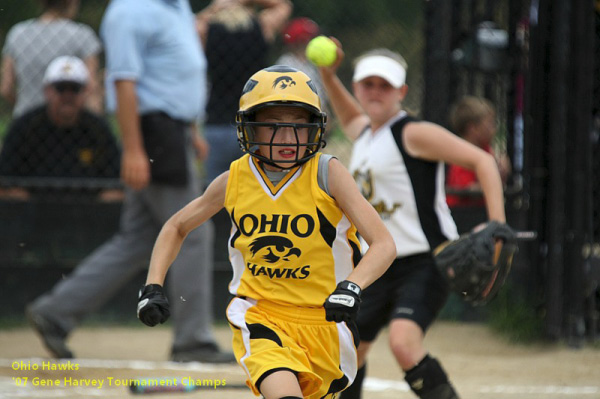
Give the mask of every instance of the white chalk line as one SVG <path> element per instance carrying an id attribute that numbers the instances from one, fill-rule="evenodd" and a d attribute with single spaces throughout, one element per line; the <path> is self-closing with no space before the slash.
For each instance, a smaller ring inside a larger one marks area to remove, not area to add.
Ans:
<path id="1" fill-rule="evenodd" d="M 547 386 L 517 386 L 497 385 L 495 386 L 484 386 L 480 388 L 479 392 L 485 394 L 497 394 L 499 393 L 516 395 L 531 394 L 562 395 L 570 395 L 574 396 L 583 395 L 595 395 L 600 394 L 600 386 L 557 386 L 553 385 Z"/>
<path id="2" fill-rule="evenodd" d="M 544 386 L 529 386 L 507 385 L 495 385 L 493 386 L 479 386 L 479 393 L 484 394 L 505 394 L 513 395 L 534 394 L 557 395 L 570 395 L 574 396 L 585 395 L 595 395 L 600 394 L 600 386 L 558 386 L 554 385 Z M 369 391 L 376 392 L 391 390 L 406 392 L 410 390 L 408 384 L 402 381 L 387 380 L 369 377 L 366 377 L 365 382 L 364 389 Z"/>
<path id="3" fill-rule="evenodd" d="M 363 389 L 374 392 L 379 392 L 389 390 L 399 391 L 404 392 L 408 392 L 410 389 L 407 383 L 403 381 L 386 380 L 372 377 L 367 377 L 364 382 Z"/>
<path id="4" fill-rule="evenodd" d="M 0 398 L 62 398 L 88 396 L 96 396 L 100 397 L 115 396 L 122 396 L 122 389 L 114 388 L 100 390 L 93 388 L 74 388 L 40 389 L 32 387 L 17 387 L 10 377 L 0 377 Z M 528 394 L 561 395 L 573 396 L 590 395 L 595 395 L 600 393 L 600 387 L 594 387 L 534 386 L 510 386 L 498 385 L 496 386 L 484 386 L 480 387 L 479 393 L 484 394 L 496 394 L 519 395 Z M 402 382 L 372 378 L 365 379 L 365 390 L 372 392 L 379 392 L 391 390 L 405 392 L 409 391 L 408 385 Z"/>

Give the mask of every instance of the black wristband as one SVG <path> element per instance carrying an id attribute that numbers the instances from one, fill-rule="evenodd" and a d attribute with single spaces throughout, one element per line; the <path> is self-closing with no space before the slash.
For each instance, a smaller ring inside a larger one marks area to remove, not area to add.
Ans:
<path id="1" fill-rule="evenodd" d="M 163 293 L 163 287 L 159 284 L 149 284 L 141 287 L 139 293 L 138 298 L 140 298 L 144 295 L 146 295 L 150 293 L 157 292 Z"/>
<path id="2" fill-rule="evenodd" d="M 347 280 L 344 280 L 338 284 L 338 288 L 348 290 L 354 293 L 360 297 L 361 295 L 362 290 L 357 284 Z"/>

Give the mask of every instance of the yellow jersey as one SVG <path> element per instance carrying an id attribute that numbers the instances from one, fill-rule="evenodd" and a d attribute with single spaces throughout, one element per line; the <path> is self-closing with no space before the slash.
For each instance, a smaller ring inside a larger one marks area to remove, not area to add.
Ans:
<path id="1" fill-rule="evenodd" d="M 360 259 L 360 246 L 354 225 L 339 207 L 336 201 L 318 186 L 319 153 L 302 165 L 290 170 L 278 184 L 274 186 L 256 160 L 247 154 L 231 164 L 224 205 L 231 218 L 232 226 L 228 244 L 230 261 L 233 268 L 233 277 L 228 289 L 233 295 L 304 307 L 321 307 L 338 283 L 349 275 Z"/>

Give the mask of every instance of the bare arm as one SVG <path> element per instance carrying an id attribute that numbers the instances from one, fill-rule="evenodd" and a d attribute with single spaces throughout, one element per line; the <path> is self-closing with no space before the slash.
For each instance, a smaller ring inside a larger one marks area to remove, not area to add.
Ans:
<path id="1" fill-rule="evenodd" d="M 336 74 L 336 72 L 343 60 L 345 55 L 338 40 L 332 37 L 331 39 L 335 41 L 338 46 L 337 51 L 337 57 L 336 61 L 332 66 L 319 68 L 321 78 L 333 110 L 338 120 L 341 124 L 343 130 L 350 140 L 354 141 L 360 134 L 370 123 L 369 117 L 364 112 L 359 104 L 349 91 L 346 89 Z"/>
<path id="2" fill-rule="evenodd" d="M 150 181 L 150 166 L 148 157 L 144 147 L 138 112 L 138 106 L 135 81 L 121 80 L 115 83 L 116 87 L 117 103 L 117 118 L 122 138 L 122 146 L 123 148 L 121 170 L 121 177 L 125 184 L 136 190 L 142 189 L 148 185 Z"/>
<path id="3" fill-rule="evenodd" d="M 494 157 L 476 146 L 462 139 L 440 126 L 429 122 L 415 122 L 407 125 L 404 130 L 403 141 L 406 150 L 411 156 L 432 161 L 440 161 L 461 166 L 475 172 L 485 198 L 487 211 L 489 220 L 495 220 L 501 222 L 505 222 L 504 198 L 501 178 Z"/>
<path id="4" fill-rule="evenodd" d="M 241 0 L 242 4 L 249 5 L 256 5 L 262 8 L 258 16 L 263 35 L 267 42 L 273 42 L 276 36 L 283 28 L 292 13 L 293 7 L 291 1 L 287 0 Z"/>
<path id="5" fill-rule="evenodd" d="M 201 135 L 198 127 L 196 123 L 191 124 L 192 134 L 192 140 L 193 144 L 196 154 L 197 159 L 201 161 L 205 161 L 208 157 L 210 149 L 209 144 L 205 137 Z"/>
<path id="6" fill-rule="evenodd" d="M 214 14 L 225 8 L 237 5 L 247 7 L 251 7 L 255 5 L 262 9 L 258 15 L 258 20 L 264 37 L 267 42 L 273 42 L 278 32 L 280 32 L 292 13 L 293 6 L 290 0 L 231 0 L 227 2 L 217 2 L 213 0 L 211 4 L 196 14 L 196 30 L 204 46 L 207 39 L 209 23 Z"/>
<path id="7" fill-rule="evenodd" d="M 369 286 L 385 272 L 396 256 L 396 248 L 392 237 L 377 213 L 359 191 L 351 175 L 337 159 L 332 159 L 329 163 L 329 190 L 344 212 L 356 226 L 361 235 L 370 246 L 357 266 L 347 278 L 363 289 Z"/>
<path id="8" fill-rule="evenodd" d="M 166 274 L 169 268 L 179 253 L 181 246 L 187 235 L 193 230 L 205 222 L 218 212 L 224 205 L 227 184 L 229 173 L 228 171 L 222 174 L 213 181 L 208 187 L 203 195 L 194 200 L 174 215 L 166 222 L 158 236 L 153 250 L 148 274 L 146 284 L 156 284 L 163 285 Z"/>
<path id="9" fill-rule="evenodd" d="M 99 68 L 99 61 L 97 55 L 91 55 L 84 60 L 87 67 L 90 75 L 90 79 L 88 85 L 88 95 L 86 103 L 89 109 L 97 113 L 102 113 L 103 109 L 103 97 L 102 88 L 100 87 L 99 80 L 98 72 Z"/>
<path id="10" fill-rule="evenodd" d="M 16 100 L 16 90 L 15 86 L 16 78 L 14 63 L 13 59 L 6 54 L 2 60 L 1 69 L 0 91 L 0 95 L 2 95 L 9 104 L 14 105 Z"/>
<path id="11" fill-rule="evenodd" d="M 208 31 L 210 20 L 215 13 L 222 7 L 217 5 L 212 1 L 209 5 L 196 14 L 195 18 L 196 20 L 196 30 L 201 42 L 203 47 L 205 47 L 207 39 Z"/>
<path id="12" fill-rule="evenodd" d="M 30 200 L 31 196 L 29 192 L 25 188 L 19 187 L 10 187 L 6 188 L 0 187 L 0 198 L 5 199 L 21 201 L 26 201 Z"/>

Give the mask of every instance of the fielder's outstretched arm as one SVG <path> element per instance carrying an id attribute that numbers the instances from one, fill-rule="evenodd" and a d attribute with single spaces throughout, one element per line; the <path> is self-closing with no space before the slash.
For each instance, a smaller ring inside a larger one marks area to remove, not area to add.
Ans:
<path id="1" fill-rule="evenodd" d="M 430 122 L 423 121 L 408 123 L 404 129 L 403 138 L 403 145 L 410 156 L 433 161 L 441 160 L 446 163 L 458 165 L 475 172 L 480 183 L 485 198 L 487 211 L 489 220 L 493 220 L 503 223 L 505 222 L 504 200 L 502 183 L 499 171 L 493 156 L 476 146 L 457 136 L 439 125 Z"/>

